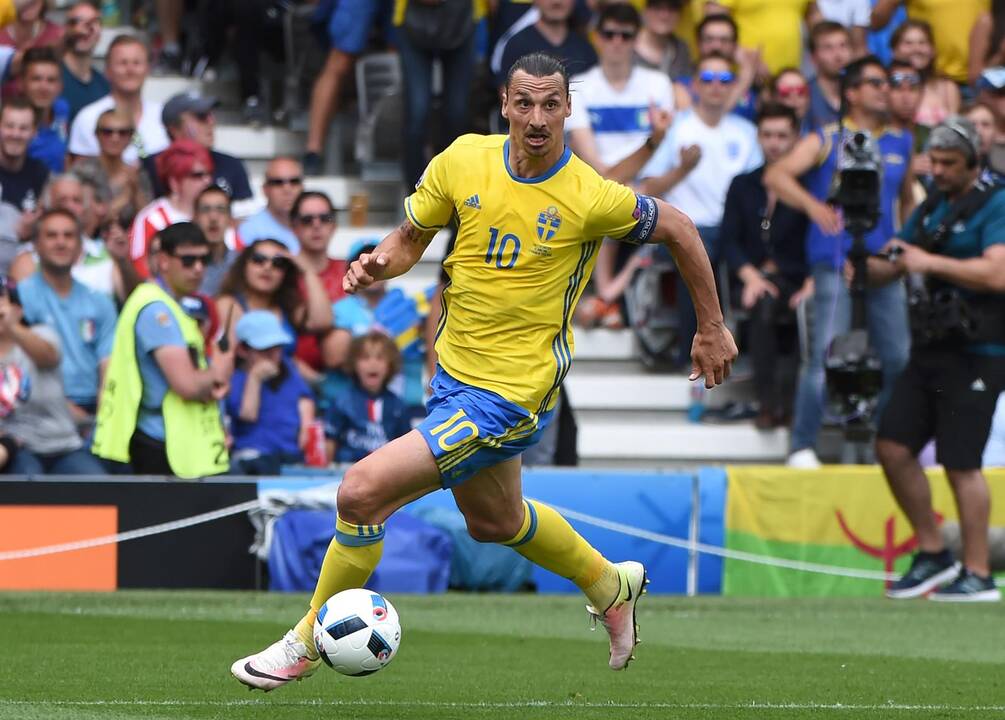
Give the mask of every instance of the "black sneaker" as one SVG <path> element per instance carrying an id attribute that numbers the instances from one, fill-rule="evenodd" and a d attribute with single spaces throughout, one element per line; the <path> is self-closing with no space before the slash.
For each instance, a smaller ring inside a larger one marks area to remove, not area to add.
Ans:
<path id="1" fill-rule="evenodd" d="M 914 555 L 909 570 L 886 590 L 886 597 L 893 599 L 908 599 L 922 596 L 937 587 L 954 579 L 960 570 L 960 565 L 954 561 L 951 554 L 947 549 L 939 553 L 931 553 L 919 552 Z"/>
<path id="2" fill-rule="evenodd" d="M 929 597 L 930 600 L 942 602 L 997 602 L 1001 600 L 1001 594 L 992 577 L 982 577 L 975 574 L 964 567 L 952 583 L 938 590 Z"/>

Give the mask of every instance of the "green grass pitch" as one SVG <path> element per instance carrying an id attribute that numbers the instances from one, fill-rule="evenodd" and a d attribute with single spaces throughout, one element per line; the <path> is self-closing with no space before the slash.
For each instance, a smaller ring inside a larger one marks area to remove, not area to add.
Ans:
<path id="1" fill-rule="evenodd" d="M 873 600 L 773 600 L 647 596 L 638 606 L 642 640 L 635 663 L 624 673 L 609 672 L 604 630 L 592 634 L 579 596 L 490 595 L 390 596 L 401 616 L 404 637 L 398 656 L 386 670 L 366 678 L 344 678 L 322 666 L 313 678 L 267 694 L 249 692 L 228 674 L 230 662 L 275 640 L 298 616 L 308 599 L 303 595 L 197 592 L 122 592 L 110 594 L 0 593 L 0 718 L 61 720 L 213 718 L 288 719 L 326 718 L 459 720 L 573 718 L 577 720 L 804 718 L 1005 718 L 1005 617 L 1001 606 L 967 606 Z"/>

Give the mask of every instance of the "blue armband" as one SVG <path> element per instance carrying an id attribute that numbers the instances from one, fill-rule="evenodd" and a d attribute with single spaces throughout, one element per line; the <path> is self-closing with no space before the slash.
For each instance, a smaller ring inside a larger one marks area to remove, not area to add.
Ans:
<path id="1" fill-rule="evenodd" d="M 636 221 L 634 228 L 620 240 L 633 244 L 638 245 L 650 242 L 658 223 L 659 212 L 656 200 L 648 195 L 636 194 L 637 204 L 632 216 Z"/>

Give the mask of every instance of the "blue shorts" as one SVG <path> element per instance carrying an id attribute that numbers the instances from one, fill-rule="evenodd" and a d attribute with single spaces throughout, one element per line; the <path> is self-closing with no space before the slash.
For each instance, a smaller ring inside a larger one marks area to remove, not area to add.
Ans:
<path id="1" fill-rule="evenodd" d="M 519 455 L 536 443 L 553 417 L 553 410 L 536 415 L 490 391 L 460 383 L 439 367 L 431 383 L 432 394 L 427 404 L 427 416 L 417 428 L 433 454 L 440 472 L 443 486 L 448 488 L 461 484 L 482 469 L 498 464 Z"/>
<path id="2" fill-rule="evenodd" d="M 371 0 L 336 0 L 334 8 L 328 21 L 328 35 L 331 47 L 347 54 L 358 55 L 367 47 L 371 29 L 381 3 Z"/>

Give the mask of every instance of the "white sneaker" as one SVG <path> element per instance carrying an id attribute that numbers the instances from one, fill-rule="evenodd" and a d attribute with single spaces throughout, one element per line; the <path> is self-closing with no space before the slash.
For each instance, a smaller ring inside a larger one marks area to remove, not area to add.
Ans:
<path id="1" fill-rule="evenodd" d="M 650 582 L 646 577 L 645 568 L 641 563 L 629 561 L 616 564 L 621 586 L 618 596 L 612 604 L 605 612 L 600 612 L 588 604 L 587 609 L 595 626 L 598 619 L 610 635 L 610 656 L 609 665 L 612 670 L 618 671 L 626 668 L 631 660 L 635 660 L 634 649 L 639 642 L 635 611 L 636 604 L 641 596 L 646 593 L 645 586 Z"/>
<path id="2" fill-rule="evenodd" d="M 804 448 L 791 453 L 786 462 L 787 467 L 798 469 L 805 469 L 810 470 L 822 468 L 822 464 L 815 452 L 812 448 Z"/>
<path id="3" fill-rule="evenodd" d="M 297 636 L 292 628 L 281 639 L 259 653 L 235 661 L 231 667 L 231 672 L 238 680 L 252 689 L 260 689 L 267 692 L 294 680 L 300 680 L 313 674 L 320 662 L 320 657 L 311 658 L 307 647 Z"/>

